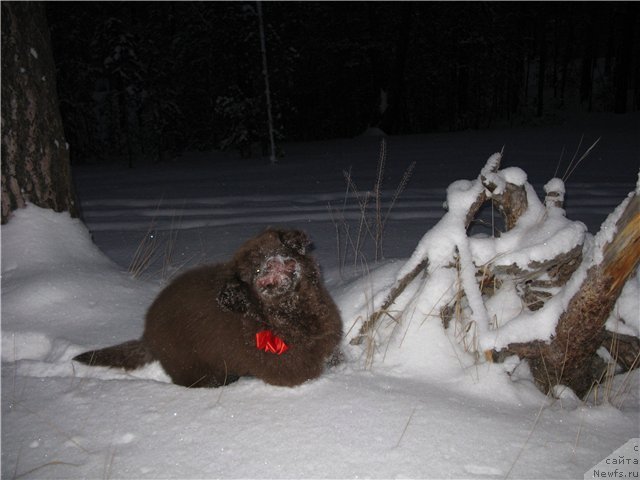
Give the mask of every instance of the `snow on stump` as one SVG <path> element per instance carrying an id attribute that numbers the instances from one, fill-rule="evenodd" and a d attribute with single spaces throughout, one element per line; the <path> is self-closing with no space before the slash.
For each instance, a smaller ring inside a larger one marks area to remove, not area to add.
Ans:
<path id="1" fill-rule="evenodd" d="M 375 301 L 372 313 L 362 321 L 350 341 L 351 345 L 366 348 L 369 363 L 380 346 L 398 336 L 419 335 L 416 329 L 397 328 L 421 313 L 427 321 L 436 312 L 446 330 L 453 332 L 460 345 L 477 361 L 501 362 L 514 355 L 527 360 L 537 385 L 545 392 L 551 392 L 556 385 L 567 385 L 582 397 L 602 378 L 606 366 L 597 351 L 604 345 L 623 369 L 638 367 L 640 341 L 636 335 L 618 335 L 605 326 L 628 278 L 635 274 L 640 256 L 640 183 L 602 225 L 600 232 L 593 238 L 583 223 L 566 219 L 564 208 L 564 182 L 556 177 L 546 184 L 544 201 L 540 201 L 522 169 L 512 167 L 500 170 L 501 154 L 497 153 L 490 157 L 477 179 L 456 181 L 447 188 L 446 214 L 420 241 L 412 256 L 400 270 L 389 291 Z M 483 205 L 489 202 L 504 220 L 504 231 L 493 230 L 490 236 L 469 235 L 469 230 Z"/>

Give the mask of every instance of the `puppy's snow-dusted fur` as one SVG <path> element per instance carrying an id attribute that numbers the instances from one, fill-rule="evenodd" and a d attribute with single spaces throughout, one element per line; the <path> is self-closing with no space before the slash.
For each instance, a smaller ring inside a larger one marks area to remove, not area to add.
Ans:
<path id="1" fill-rule="evenodd" d="M 193 269 L 176 278 L 157 297 L 147 312 L 144 332 L 141 339 L 78 355 L 75 360 L 91 365 L 136 369 L 155 360 L 159 361 L 174 383 L 190 387 L 215 387 L 231 383 L 241 376 L 253 376 L 273 385 L 294 386 L 321 375 L 326 363 L 339 355 L 339 345 L 342 335 L 342 323 L 336 306 L 323 285 L 318 267 L 306 250 L 311 242 L 302 231 L 269 229 L 242 245 L 230 262 Z M 269 330 L 289 347 L 280 355 L 259 349 L 256 345 L 256 332 Z"/>

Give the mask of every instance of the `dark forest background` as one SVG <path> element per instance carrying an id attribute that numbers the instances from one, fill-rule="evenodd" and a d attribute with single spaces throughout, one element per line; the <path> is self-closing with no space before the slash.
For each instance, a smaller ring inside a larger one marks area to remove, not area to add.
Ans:
<path id="1" fill-rule="evenodd" d="M 388 134 L 405 134 L 555 122 L 567 113 L 595 111 L 624 112 L 640 108 L 640 36 L 638 3 L 614 2 L 471 2 L 264 2 L 263 9 L 276 138 L 279 142 L 356 136 L 375 126 Z M 255 2 L 47 2 L 46 6 L 57 71 L 61 111 L 74 162 L 143 157 L 158 161 L 195 149 L 229 149 L 246 156 L 261 155 L 268 137 L 257 10 Z"/>

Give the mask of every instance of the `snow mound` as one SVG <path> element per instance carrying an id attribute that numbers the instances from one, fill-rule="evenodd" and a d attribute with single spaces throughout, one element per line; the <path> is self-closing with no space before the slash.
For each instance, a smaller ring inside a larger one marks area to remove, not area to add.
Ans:
<path id="1" fill-rule="evenodd" d="M 104 346 L 139 336 L 142 332 L 143 314 L 159 286 L 135 281 L 117 267 L 93 244 L 89 233 L 80 220 L 71 218 L 67 213 L 58 213 L 31 205 L 17 211 L 9 223 L 2 228 L 2 358 L 7 361 L 48 359 L 52 361 L 68 360 L 82 349 L 77 345 Z M 57 345 L 53 339 L 66 342 L 66 346 Z M 121 326 L 114 330 L 114 323 Z"/>
<path id="2" fill-rule="evenodd" d="M 379 127 L 374 127 L 369 127 L 360 135 L 363 137 L 385 137 L 388 135 Z"/>

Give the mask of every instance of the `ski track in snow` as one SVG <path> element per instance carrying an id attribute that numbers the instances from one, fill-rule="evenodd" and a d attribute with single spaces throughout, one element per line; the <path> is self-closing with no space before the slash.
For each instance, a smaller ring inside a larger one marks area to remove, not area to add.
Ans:
<path id="1" fill-rule="evenodd" d="M 361 216 L 360 209 L 355 200 L 350 199 L 349 204 L 343 207 L 344 192 L 333 194 L 311 196 L 299 195 L 263 197 L 207 198 L 162 202 L 153 199 L 143 200 L 95 200 L 83 203 L 84 218 L 93 231 L 116 230 L 144 230 L 152 224 L 159 230 L 184 229 L 207 227 L 222 227 L 230 225 L 254 223 L 268 225 L 276 223 L 284 225 L 303 221 L 332 222 L 332 215 L 343 217 L 349 220 L 358 220 Z M 388 217 L 391 220 L 412 220 L 437 219 L 441 216 L 442 199 L 437 198 L 442 194 L 428 191 L 421 195 L 403 196 L 403 199 L 393 206 Z M 382 204 L 383 211 L 387 211 L 391 205 L 388 200 Z"/>
<path id="2" fill-rule="evenodd" d="M 303 221 L 332 222 L 337 213 L 348 220 L 358 220 L 361 216 L 361 211 L 353 196 L 347 205 L 343 206 L 345 198 L 343 192 L 333 194 L 317 195 L 263 196 L 258 199 L 252 196 L 238 197 L 203 198 L 179 200 L 137 199 L 97 199 L 83 202 L 84 219 L 92 231 L 126 231 L 130 230 L 143 231 L 151 226 L 158 230 L 185 229 L 242 224 L 287 224 Z M 586 184 L 571 185 L 570 199 L 566 209 L 568 218 L 585 218 L 589 216 L 606 216 L 613 210 L 632 188 L 633 184 L 596 185 Z M 382 203 L 382 210 L 389 213 L 389 220 L 421 220 L 434 223 L 443 215 L 442 205 L 444 200 L 442 190 L 415 191 L 403 196 L 393 205 L 387 200 Z M 384 192 L 384 197 L 388 198 L 393 192 Z"/>
<path id="3" fill-rule="evenodd" d="M 173 256 L 183 268 L 199 263 L 224 260 L 234 251 L 243 237 L 248 237 L 269 226 L 285 226 L 306 229 L 311 235 L 316 248 L 315 253 L 325 270 L 338 270 L 350 261 L 341 259 L 352 254 L 344 235 L 344 223 L 348 224 L 351 232 L 355 232 L 362 216 L 360 207 L 355 197 L 351 195 L 346 202 L 344 192 L 321 194 L 306 194 L 246 196 L 172 199 L 144 198 L 117 199 L 97 198 L 83 202 L 83 219 L 91 231 L 96 242 L 113 260 L 124 268 L 128 267 L 142 239 L 151 235 L 158 238 L 175 237 Z M 382 212 L 387 212 L 388 222 L 383 239 L 383 248 L 386 258 L 407 258 L 424 232 L 434 226 L 444 214 L 443 203 L 445 196 L 443 190 L 436 188 L 406 191 L 391 207 L 392 191 L 383 192 Z M 568 218 L 584 221 L 591 232 L 596 232 L 600 224 L 634 186 L 630 183 L 601 186 L 593 184 L 570 185 L 566 209 Z M 372 239 L 365 235 L 362 251 L 370 261 L 374 256 Z M 484 210 L 479 217 L 489 226 L 492 221 L 492 212 Z M 338 231 L 340 230 L 340 253 L 336 247 Z M 398 236 L 391 234 L 394 228 L 404 233 Z M 541 185 L 535 189 L 540 195 Z"/>

